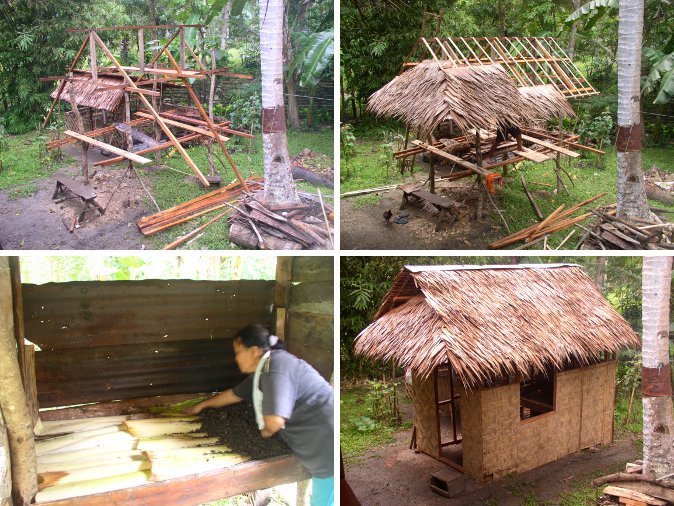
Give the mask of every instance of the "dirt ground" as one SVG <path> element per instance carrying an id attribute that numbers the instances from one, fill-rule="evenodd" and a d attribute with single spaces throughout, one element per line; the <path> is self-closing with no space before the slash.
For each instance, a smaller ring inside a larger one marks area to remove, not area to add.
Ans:
<path id="1" fill-rule="evenodd" d="M 409 449 L 411 430 L 397 432 L 395 443 L 370 450 L 362 461 L 346 467 L 346 478 L 362 504 L 370 506 L 447 506 L 470 505 L 511 506 L 523 504 L 525 498 L 532 494 L 547 504 L 559 504 L 559 495 L 572 491 L 573 485 L 577 480 L 589 481 L 589 474 L 598 471 L 614 472 L 616 467 L 639 458 L 632 436 L 626 437 L 607 446 L 572 454 L 560 460 L 521 474 L 510 476 L 482 485 L 470 480 L 465 492 L 459 497 L 449 499 L 433 492 L 429 486 L 431 474 L 448 469 L 446 465 L 426 455 Z"/>
<path id="2" fill-rule="evenodd" d="M 356 206 L 354 198 L 342 198 L 340 202 L 340 236 L 342 249 L 364 250 L 371 249 L 407 250 L 412 249 L 486 249 L 486 245 L 504 235 L 500 228 L 488 218 L 475 221 L 473 217 L 477 195 L 477 190 L 472 177 L 461 180 L 437 184 L 436 192 L 440 195 L 446 195 L 459 204 L 459 213 L 464 216 L 453 223 L 443 220 L 440 224 L 439 231 L 435 231 L 438 222 L 436 209 L 425 207 L 412 201 L 405 209 L 409 214 L 408 224 L 387 223 L 382 215 L 388 210 L 392 211 L 394 219 L 398 215 L 404 192 L 398 189 L 380 192 L 381 201 L 376 205 Z M 422 183 L 428 179 L 428 164 L 418 162 L 424 169 L 407 178 L 406 183 L 417 181 Z M 440 168 L 436 173 L 436 177 L 443 177 L 448 169 Z M 493 209 L 487 199 L 484 208 L 488 214 Z"/>
<path id="3" fill-rule="evenodd" d="M 252 405 L 245 403 L 240 403 L 217 409 L 205 409 L 200 416 L 202 425 L 200 430 L 211 437 L 218 437 L 219 444 L 226 445 L 235 453 L 246 455 L 254 459 L 263 459 L 291 453 L 289 447 L 277 436 L 266 439 L 262 437 L 255 421 L 255 415 Z"/>
<path id="4" fill-rule="evenodd" d="M 135 224 L 137 219 L 157 210 L 153 208 L 146 208 L 146 194 L 136 176 L 130 175 L 126 168 L 121 165 L 99 169 L 92 179 L 92 187 L 97 195 L 96 201 L 107 210 L 101 217 L 95 209 L 88 210 L 82 223 L 70 233 L 68 228 L 81 211 L 83 204 L 79 198 L 69 198 L 59 203 L 52 199 L 56 183 L 52 177 L 36 182 L 36 190 L 31 196 L 10 199 L 7 193 L 0 191 L 0 242 L 4 249 L 26 250 L 35 249 L 57 250 L 116 249 L 142 249 L 144 241 Z M 90 164 L 107 158 L 96 149 L 89 149 Z M 77 161 L 71 166 L 60 170 L 72 178 L 80 171 L 79 165 Z M 66 153 L 79 160 L 81 153 L 79 147 L 71 145 L 63 148 Z M 73 195 L 68 192 L 63 196 L 68 197 Z"/>

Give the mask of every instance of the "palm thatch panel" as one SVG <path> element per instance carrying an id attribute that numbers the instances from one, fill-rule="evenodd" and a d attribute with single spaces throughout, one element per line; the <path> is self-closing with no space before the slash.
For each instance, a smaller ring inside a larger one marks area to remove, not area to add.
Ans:
<path id="1" fill-rule="evenodd" d="M 554 118 L 565 117 L 577 117 L 566 97 L 561 93 L 552 85 L 537 85 L 517 88 L 520 94 L 523 102 L 531 113 L 538 119 L 546 121 Z"/>
<path id="2" fill-rule="evenodd" d="M 97 91 L 97 88 L 102 85 L 118 86 L 124 84 L 123 80 L 116 77 L 102 76 L 98 76 L 98 81 L 95 85 L 89 75 L 75 73 L 75 79 L 67 81 L 60 97 L 61 100 L 69 103 L 74 92 L 74 98 L 77 105 L 114 112 L 122 102 L 124 93 L 122 89 Z M 57 95 L 57 89 L 50 96 L 55 99 Z"/>
<path id="3" fill-rule="evenodd" d="M 627 346 L 639 346 L 640 340 L 629 325 L 604 298 L 579 266 L 497 266 L 481 268 L 405 267 L 397 277 L 374 321 L 356 337 L 355 352 L 374 359 L 393 360 L 424 378 L 429 376 L 438 365 L 450 363 L 467 388 L 512 375 L 528 376 L 531 370 L 544 371 L 549 364 L 561 369 L 570 363 L 585 365 L 593 363 L 602 351 L 612 352 Z"/>
<path id="4" fill-rule="evenodd" d="M 533 121 L 535 116 L 526 108 L 514 83 L 501 65 L 467 66 L 454 66 L 453 62 L 427 60 L 396 77 L 371 96 L 368 102 L 368 110 L 377 115 L 399 119 L 426 137 L 441 122 L 452 118 L 464 132 L 474 128 L 487 130 L 512 125 L 519 125 Z"/>

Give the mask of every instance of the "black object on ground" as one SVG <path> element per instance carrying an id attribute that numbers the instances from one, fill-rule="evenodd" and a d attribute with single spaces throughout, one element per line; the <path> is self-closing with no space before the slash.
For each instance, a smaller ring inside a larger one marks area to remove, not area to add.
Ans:
<path id="1" fill-rule="evenodd" d="M 205 409 L 200 416 L 202 424 L 200 432 L 204 432 L 210 437 L 217 437 L 219 444 L 228 446 L 235 453 L 248 456 L 254 460 L 264 459 L 291 453 L 290 449 L 277 434 L 270 438 L 263 438 L 257 427 L 253 408 L 250 404 L 243 402 L 222 408 L 212 409 Z"/>

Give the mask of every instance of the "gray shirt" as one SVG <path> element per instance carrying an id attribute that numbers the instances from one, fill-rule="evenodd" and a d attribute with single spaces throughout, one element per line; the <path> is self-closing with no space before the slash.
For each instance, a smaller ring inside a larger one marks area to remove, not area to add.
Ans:
<path id="1" fill-rule="evenodd" d="M 279 431 L 279 435 L 288 445 L 297 457 L 313 476 L 324 478 L 333 476 L 334 436 L 334 411 L 333 388 L 308 363 L 283 350 L 272 350 L 268 367 L 263 368 L 260 377 L 260 389 L 263 393 L 262 414 L 266 416 L 273 415 L 280 416 L 286 419 L 285 428 Z M 234 395 L 252 403 L 253 374 L 233 388 Z"/>

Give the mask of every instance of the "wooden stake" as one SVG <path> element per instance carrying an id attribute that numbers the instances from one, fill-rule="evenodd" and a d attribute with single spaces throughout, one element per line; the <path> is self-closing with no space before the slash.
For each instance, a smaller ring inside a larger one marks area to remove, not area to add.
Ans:
<path id="1" fill-rule="evenodd" d="M 90 58 L 90 67 L 92 75 L 92 80 L 94 84 L 97 84 L 98 80 L 97 62 L 95 41 L 93 37 L 93 32 L 90 32 L 88 38 L 89 38 Z"/>
<path id="2" fill-rule="evenodd" d="M 145 69 L 145 65 L 144 42 L 144 33 L 142 28 L 138 30 L 138 40 L 139 62 L 139 67 L 142 73 Z"/>
<path id="3" fill-rule="evenodd" d="M 33 425 L 22 386 L 21 373 L 17 359 L 16 343 L 14 333 L 13 300 L 9 259 L 0 257 L 0 405 L 7 428 L 9 442 L 12 471 L 13 497 L 15 506 L 28 506 L 37 492 L 37 464 L 33 431 Z"/>

